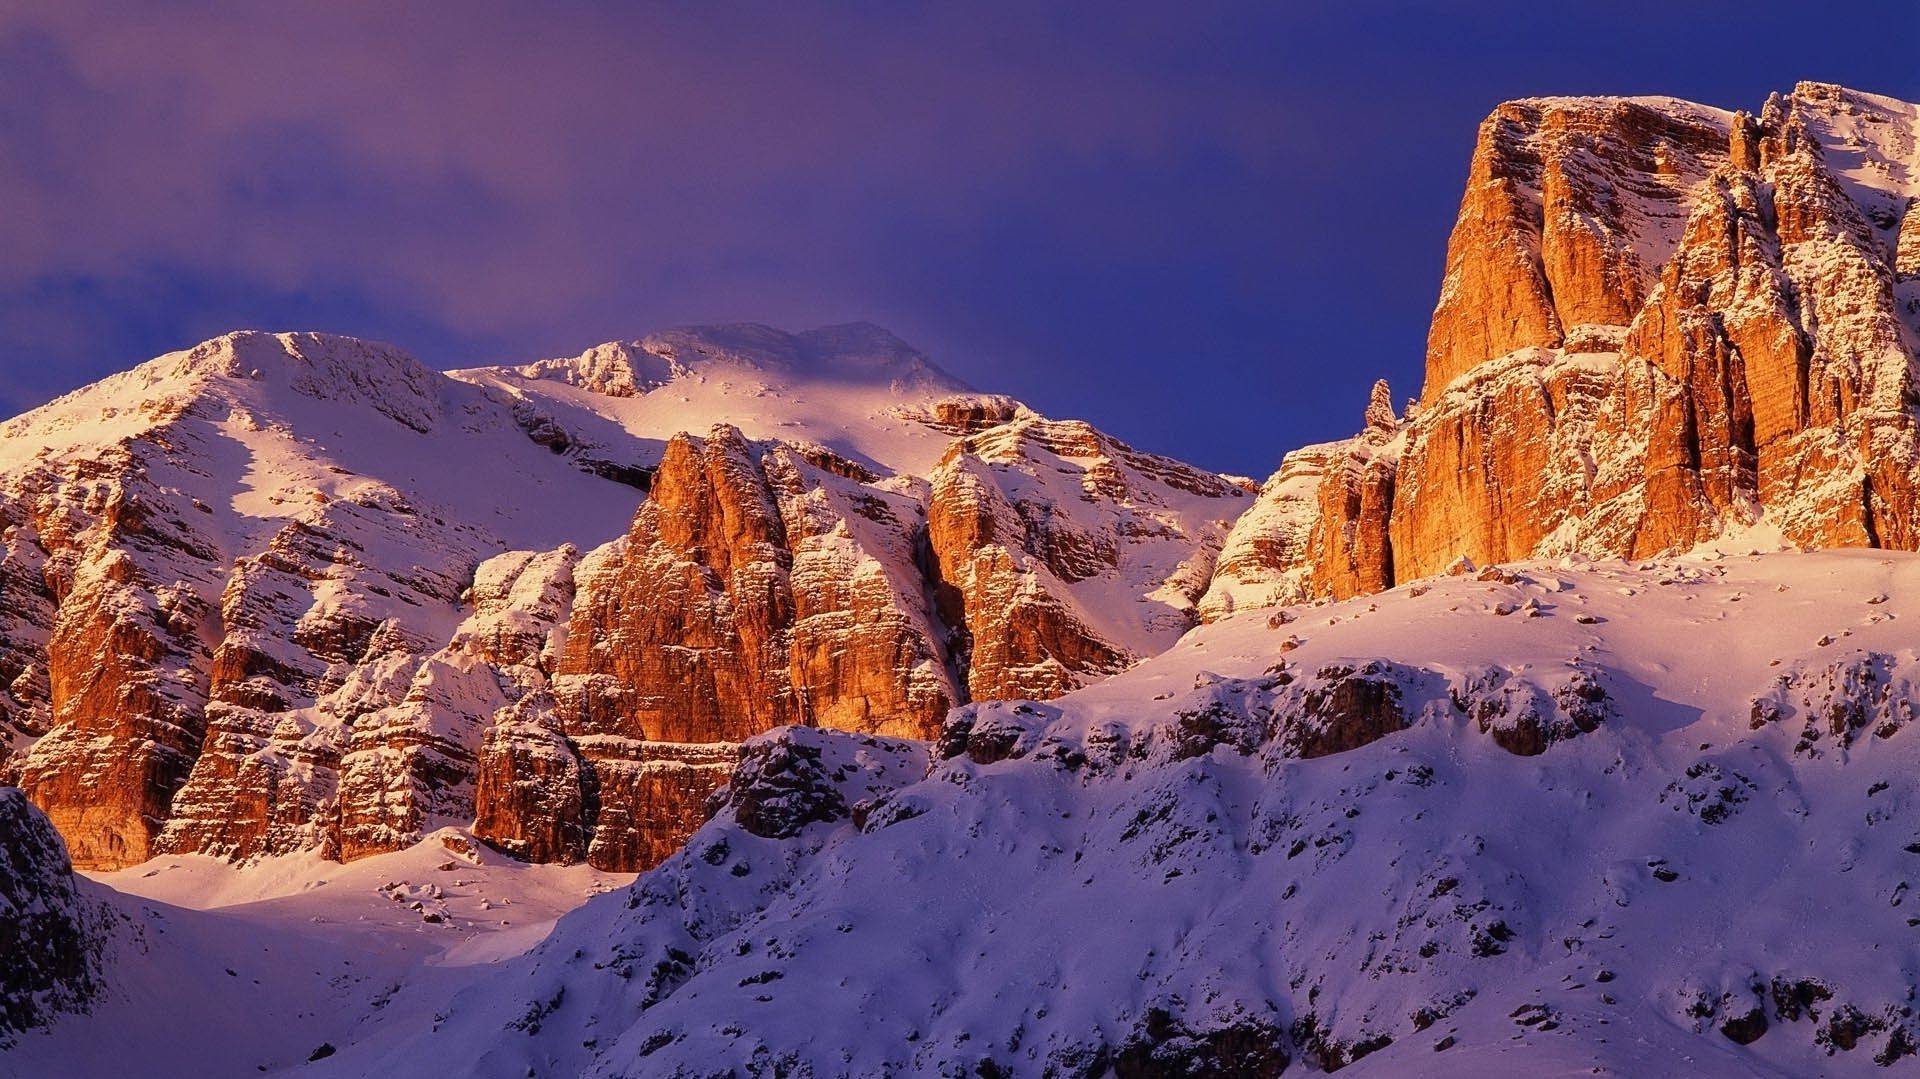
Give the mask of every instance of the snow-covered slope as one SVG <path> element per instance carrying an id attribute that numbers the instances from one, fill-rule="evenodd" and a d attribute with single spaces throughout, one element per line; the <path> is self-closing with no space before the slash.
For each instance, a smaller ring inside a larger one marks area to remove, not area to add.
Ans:
<path id="1" fill-rule="evenodd" d="M 932 401 L 968 390 L 965 385 L 887 331 L 871 324 L 856 323 L 791 334 L 754 324 L 676 329 L 634 341 L 602 344 L 575 358 L 547 360 L 520 367 L 495 367 L 453 372 L 453 377 L 499 391 L 524 409 L 551 411 L 588 441 L 614 441 L 611 431 L 658 446 L 679 432 L 702 432 L 714 423 L 729 422 L 750 438 L 821 446 L 877 472 L 925 475 L 946 448 L 950 438 L 919 419 Z M 607 429 L 579 422 L 582 414 L 601 420 Z"/>
<path id="2" fill-rule="evenodd" d="M 633 879 L 579 867 L 531 866 L 489 851 L 460 831 L 446 830 L 409 849 L 343 866 L 309 853 L 265 859 L 243 868 L 199 855 L 168 856 L 80 884 L 85 901 L 113 912 L 100 983 L 84 1015 L 66 1016 L 24 1034 L 0 1059 L 0 1074 L 21 1079 L 83 1079 L 114 1076 L 205 1077 L 299 1072 L 315 1055 L 424 1026 L 484 967 L 519 954 L 547 935 L 560 914 Z"/>
<path id="3" fill-rule="evenodd" d="M 478 389 L 430 370 L 392 348 L 358 340 L 314 334 L 237 333 L 153 360 L 0 425 L 0 479 L 97 459 L 110 447 L 153 441 L 167 451 L 156 490 L 185 502 L 217 493 L 228 497 L 207 507 L 224 554 L 243 552 L 271 538 L 287 520 L 313 520 L 333 501 L 397 500 L 469 525 L 476 542 L 503 548 L 553 548 L 564 542 L 598 541 L 623 529 L 640 494 L 621 494 L 532 441 L 508 411 Z"/>
<path id="4" fill-rule="evenodd" d="M 1229 617 L 1127 673 L 1048 704 L 1003 702 L 958 709 L 924 769 L 921 744 L 790 729 L 754 742 L 721 814 L 656 872 L 564 919 L 551 941 L 458 998 L 442 1023 L 324 1061 L 321 1075 L 398 1074 L 426 1066 L 481 1075 L 1277 1074 L 1283 1064 L 1382 1075 L 1684 1074 L 1742 1076 L 1875 1072 L 1920 1044 L 1913 997 L 1920 956 L 1910 884 L 1920 872 L 1914 619 L 1920 556 L 1856 551 L 1701 557 L 1641 563 L 1540 562 L 1425 581 L 1367 598 Z"/>

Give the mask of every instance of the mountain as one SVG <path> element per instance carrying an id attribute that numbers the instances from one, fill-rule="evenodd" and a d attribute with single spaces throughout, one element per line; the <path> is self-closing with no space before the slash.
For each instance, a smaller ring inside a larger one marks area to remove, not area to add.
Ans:
<path id="1" fill-rule="evenodd" d="M 1920 1052 L 1913 817 L 1920 577 L 1920 106 L 1807 82 L 1748 115 L 1662 98 L 1538 98 L 1501 104 L 1481 127 L 1428 341 L 1426 386 L 1404 407 L 1376 383 L 1352 438 L 1294 450 L 1258 491 L 960 384 L 876 327 L 686 329 L 527 365 L 436 374 L 383 345 L 312 335 L 235 334 L 143 366 L 0 427 L 0 763 L 107 888 L 76 880 L 20 796 L 26 886 L 104 912 L 38 971 L 119 955 L 26 1022 L 10 1059 L 31 1074 L 202 1074 L 228 1065 L 320 1075 L 1121 1075 L 1876 1074 Z M 179 1036 L 245 1006 L 270 1017 L 232 1050 Z"/>
<path id="2" fill-rule="evenodd" d="M 1278 1075 L 1338 1069 L 1357 1075 L 1671 1074 L 1746 1076 L 1873 1073 L 1920 1050 L 1912 998 L 1915 964 L 1920 662 L 1908 624 L 1920 586 L 1920 554 L 1842 551 L 1593 562 L 1579 556 L 1486 568 L 1345 601 L 1225 617 L 1133 669 L 1049 703 L 988 702 L 955 709 L 935 744 L 793 727 L 750 741 L 715 817 L 657 870 L 564 918 L 550 940 L 458 997 L 433 1029 L 328 1062 L 321 1075 L 413 1074 L 426 1066 L 479 1075 Z"/>
<path id="3" fill-rule="evenodd" d="M 1136 451 L 1084 425 L 1044 420 L 1006 398 L 975 394 L 883 330 L 858 324 L 792 335 L 753 325 L 680 330 L 520 367 L 435 373 L 389 347 L 325 335 L 238 333 L 147 363 L 0 427 L 0 734 L 0 768 L 49 813 L 83 868 L 114 868 L 177 852 L 241 859 L 311 849 L 342 860 L 405 848 L 436 828 L 479 822 L 482 836 L 529 857 L 640 869 L 677 847 L 732 764 L 734 743 L 788 721 L 930 737 L 948 707 L 976 696 L 1058 693 L 1168 645 L 1193 622 L 1215 553 L 1249 493 L 1209 473 Z"/>
<path id="4" fill-rule="evenodd" d="M 1804 82 L 1751 116 L 1666 99 L 1548 98 L 1504 103 L 1482 124 L 1429 338 L 1425 389 L 1400 418 L 1378 393 L 1359 437 L 1290 454 L 1231 538 L 1204 608 L 1211 613 L 1309 597 L 1353 595 L 1436 573 L 1461 556 L 1482 562 L 1570 552 L 1641 557 L 1747 531 L 1804 546 L 1920 546 L 1920 359 L 1920 107 L 1835 86 Z"/>

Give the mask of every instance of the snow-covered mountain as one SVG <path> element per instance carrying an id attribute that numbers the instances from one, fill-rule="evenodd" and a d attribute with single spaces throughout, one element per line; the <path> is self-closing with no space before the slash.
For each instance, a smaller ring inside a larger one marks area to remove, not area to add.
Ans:
<path id="1" fill-rule="evenodd" d="M 1007 399 L 972 393 L 885 331 L 859 324 L 790 335 L 755 325 L 681 330 L 531 365 L 440 374 L 383 345 L 312 334 L 237 333 L 145 364 L 0 427 L 0 767 L 49 812 L 82 867 L 113 868 L 169 852 L 240 858 L 308 849 L 347 859 L 404 848 L 435 828 L 476 824 L 487 838 L 526 855 L 628 870 L 652 864 L 683 840 L 742 738 L 791 721 L 930 736 L 948 707 L 976 696 L 1058 693 L 1168 645 L 1192 623 L 1218 547 L 1250 495 L 1221 477 L 1134 450 L 1086 425 L 1049 422 Z"/>
<path id="2" fill-rule="evenodd" d="M 1482 125 L 1428 345 L 1426 387 L 1404 409 L 1377 383 L 1355 438 L 1294 450 L 1259 491 L 960 384 L 881 329 L 854 325 L 791 335 L 752 325 L 673 331 L 559 360 L 438 374 L 381 345 L 315 335 L 237 334 L 157 360 L 0 427 L 0 782 L 17 781 L 104 886 L 73 881 L 42 816 L 0 791 L 32 842 L 1 836 L 0 937 L 42 944 L 33 1004 L 0 977 L 1 1070 L 64 1075 L 302 1070 L 303 1075 L 1196 1075 L 1875 1074 L 1920 1052 L 1915 735 L 1920 493 L 1920 105 L 1807 82 L 1748 115 L 1662 98 L 1543 98 L 1504 103 Z M 230 1055 L 181 1036 L 245 1001 L 273 1020 Z M 581 895 L 650 871 L 545 928 Z"/>
<path id="3" fill-rule="evenodd" d="M 316 1065 L 317 1074 L 634 1075 L 1266 1075 L 1344 1066 L 1354 1075 L 1675 1074 L 1746 1076 L 1876 1071 L 1920 1048 L 1912 995 L 1920 952 L 1910 890 L 1920 868 L 1914 721 L 1920 678 L 1911 628 L 1920 555 L 1856 551 L 1494 566 L 1357 599 L 1228 617 L 1126 673 L 1046 704 L 997 702 L 956 709 L 936 744 L 792 728 L 752 741 L 716 818 L 656 871 L 564 918 L 550 940 L 455 998 L 439 1019 Z"/>
<path id="4" fill-rule="evenodd" d="M 1920 1046 L 1911 996 L 1920 955 L 1911 916 L 1917 651 L 1905 626 L 1920 590 L 1920 555 L 1877 551 L 1708 553 L 1634 563 L 1570 559 L 1471 569 L 1361 598 L 1239 614 L 1194 631 L 1170 652 L 1053 702 L 988 702 L 956 709 L 934 743 L 792 726 L 750 741 L 712 820 L 659 868 L 580 907 L 520 959 L 573 897 L 614 883 L 586 869 L 515 865 L 453 833 L 342 868 L 308 852 L 240 867 L 179 855 L 99 879 L 135 897 L 85 892 L 121 912 L 102 937 L 109 975 L 91 1011 L 24 1035 L 6 1060 L 23 1075 L 116 1075 L 145 1058 L 151 1075 L 206 1074 L 228 1061 L 321 1075 L 1121 1074 L 1266 1075 L 1337 1068 L 1356 1075 L 1677 1074 L 1724 1076 L 1879 1073 Z M 244 1000 L 249 1014 L 281 1016 L 228 1046 L 176 1033 Z"/>

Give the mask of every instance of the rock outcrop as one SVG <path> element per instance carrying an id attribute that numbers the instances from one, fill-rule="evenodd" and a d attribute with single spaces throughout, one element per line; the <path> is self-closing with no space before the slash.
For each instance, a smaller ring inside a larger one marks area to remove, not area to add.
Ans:
<path id="1" fill-rule="evenodd" d="M 621 869 L 649 865 L 668 853 L 701 822 L 700 806 L 732 767 L 734 745 L 766 730 L 790 724 L 928 738 L 961 694 L 923 571 L 926 523 L 919 500 L 870 486 L 854 463 L 782 445 L 757 446 L 724 425 L 699 442 L 683 436 L 670 441 L 648 500 L 625 538 L 595 554 L 583 567 L 563 652 L 555 660 L 551 693 L 536 715 L 512 714 L 490 734 L 483 756 L 479 833 L 511 849 Z M 530 775 L 551 776 L 551 782 L 525 783 Z"/>
<path id="2" fill-rule="evenodd" d="M 655 864 L 702 823 L 702 803 L 725 779 L 739 742 L 780 726 L 822 727 L 889 737 L 932 738 L 950 707 L 973 698 L 1052 696 L 1164 647 L 1196 621 L 1193 606 L 1241 490 L 1218 477 L 1128 448 L 1083 424 L 1050 422 L 1000 398 L 965 398 L 939 402 L 927 418 L 961 436 L 926 488 L 884 481 L 831 451 L 753 442 L 729 426 L 669 442 L 647 501 L 626 536 L 583 562 L 567 637 L 545 698 L 501 716 L 482 752 L 478 833 L 507 849 L 559 860 L 583 858 L 604 869 Z"/>
<path id="3" fill-rule="evenodd" d="M 1376 382 L 1365 416 L 1365 429 L 1353 439 L 1304 447 L 1286 455 L 1278 472 L 1263 485 L 1253 506 L 1234 524 L 1217 561 L 1214 577 L 1200 603 L 1200 614 L 1211 621 L 1239 609 L 1254 609 L 1328 595 L 1349 595 L 1391 587 L 1395 577 L 1387 526 L 1395 488 L 1400 440 L 1387 382 Z"/>
<path id="4" fill-rule="evenodd" d="M 972 698 L 1053 697 L 1161 651 L 1192 626 L 1230 523 L 1251 501 L 1243 490 L 1222 477 L 1131 448 L 1084 423 L 1051 421 L 1028 412 L 971 400 L 940 418 L 964 432 L 931 476 L 929 530 L 943 618 L 960 633 L 959 657 Z"/>
<path id="5" fill-rule="evenodd" d="M 79 892 L 64 843 L 47 818 L 16 788 L 0 787 L 0 957 L 0 1051 L 11 1047 L 19 1034 L 46 1024 L 59 1014 L 85 1011 L 105 983 L 110 916 L 105 909 Z"/>
<path id="6" fill-rule="evenodd" d="M 1357 469 L 1359 441 L 1312 447 L 1289 456 L 1228 542 L 1203 610 L 1211 617 L 1257 602 L 1353 595 L 1439 572 L 1459 557 L 1485 562 L 1570 552 L 1641 557 L 1752 529 L 1800 546 L 1919 546 L 1920 288 L 1913 283 L 1920 183 L 1912 164 L 1920 107 L 1831 86 L 1806 82 L 1749 116 L 1663 99 L 1544 99 L 1503 104 L 1482 126 L 1430 336 L 1422 396 Z M 1354 568 L 1385 564 L 1385 575 Z"/>
<path id="7" fill-rule="evenodd" d="M 520 368 L 436 374 L 388 347 L 317 335 L 235 334 L 149 363 L 8 424 L 0 453 L 0 778 L 16 779 L 66 834 L 76 865 L 107 870 L 170 852 L 243 859 L 309 849 L 346 860 L 407 846 L 435 828 L 471 822 L 490 840 L 525 857 L 633 869 L 656 863 L 696 827 L 743 740 L 785 724 L 930 738 L 948 708 L 973 696 L 1056 693 L 1162 648 L 1189 626 L 1220 542 L 1246 494 L 1218 477 L 1125 447 L 1083 424 L 1048 422 L 1006 398 L 953 393 L 958 384 L 882 329 L 851 325 L 794 335 L 743 326 L 675 331 Z M 974 533 L 930 524 L 936 491 L 968 487 Z M 725 424 L 698 440 L 669 427 L 717 410 L 777 436 L 754 439 Z"/>

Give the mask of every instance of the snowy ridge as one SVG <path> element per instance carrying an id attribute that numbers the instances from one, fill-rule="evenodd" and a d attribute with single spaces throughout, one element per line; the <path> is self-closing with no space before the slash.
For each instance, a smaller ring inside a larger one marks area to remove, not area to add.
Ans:
<path id="1" fill-rule="evenodd" d="M 1537 563 L 1424 582 L 1365 599 L 1225 619 L 1124 675 L 1046 705 L 1001 702 L 957 710 L 926 774 L 842 763 L 901 744 L 792 730 L 759 741 L 789 812 L 777 828 L 741 807 L 773 779 L 738 774 L 728 808 L 657 872 L 563 920 L 552 941 L 463 996 L 437 1031 L 327 1062 L 324 1074 L 366 1075 L 434 1064 L 480 1074 L 699 1075 L 777 1069 L 820 1076 L 941 1073 L 1099 1075 L 1128 1061 L 1187 1073 L 1273 1074 L 1284 1061 L 1366 1075 L 1561 1073 L 1769 1075 L 1873 1073 L 1920 1045 L 1911 996 L 1920 950 L 1910 918 L 1916 659 L 1902 596 L 1920 595 L 1920 556 L 1873 551 L 1618 563 Z"/>
<path id="2" fill-rule="evenodd" d="M 577 425 L 587 440 L 612 441 L 614 431 L 656 447 L 646 465 L 657 463 L 660 445 L 677 433 L 703 430 L 716 421 L 731 423 L 753 439 L 820 445 L 882 473 L 925 474 L 946 448 L 948 437 L 914 418 L 942 397 L 966 392 L 967 387 L 887 331 L 860 323 L 791 334 L 754 324 L 680 329 L 654 334 L 637 341 L 600 345 L 576 358 L 547 360 L 517 368 L 483 368 L 453 372 L 452 376 L 555 416 L 562 425 Z"/>

